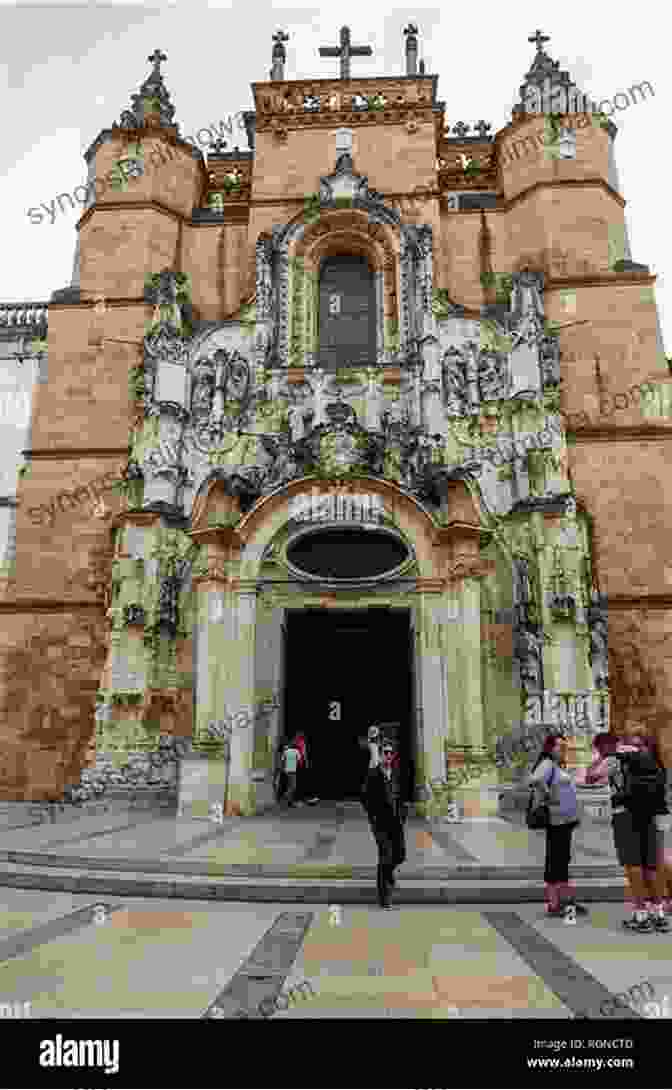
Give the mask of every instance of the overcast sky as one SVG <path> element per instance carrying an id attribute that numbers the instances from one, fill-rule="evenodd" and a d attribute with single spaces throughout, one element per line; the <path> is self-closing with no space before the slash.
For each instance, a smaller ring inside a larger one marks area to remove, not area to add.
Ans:
<path id="1" fill-rule="evenodd" d="M 77 210 L 57 211 L 55 222 L 32 223 L 27 213 L 87 179 L 83 153 L 102 130 L 113 124 L 151 70 L 146 58 L 158 47 L 169 57 L 162 71 L 184 136 L 254 105 L 250 83 L 269 79 L 273 32 L 280 27 L 289 31 L 287 79 L 337 76 L 338 60 L 319 57 L 319 45 L 336 45 L 341 24 L 351 24 L 353 44 L 372 45 L 373 57 L 352 60 L 352 75 L 392 75 L 404 73 L 404 27 L 411 18 L 420 25 L 420 49 L 428 73 L 437 73 L 448 122 L 488 120 L 494 133 L 510 120 L 510 112 L 536 49 L 527 39 L 538 27 L 551 38 L 544 48 L 598 102 L 647 79 L 656 95 L 613 115 L 619 130 L 615 146 L 633 259 L 648 264 L 657 276 L 656 292 L 667 354 L 672 354 L 672 231 L 666 206 L 670 157 L 667 130 L 670 81 L 669 44 L 654 4 L 604 10 L 571 0 L 548 10 L 526 0 L 515 5 L 444 5 L 440 8 L 394 8 L 374 0 L 364 5 L 342 0 L 338 5 L 273 7 L 256 0 L 248 4 L 183 0 L 145 8 L 131 3 L 10 5 L 0 0 L 0 88 L 3 106 L 3 140 L 0 149 L 1 301 L 48 300 L 52 291 L 70 283 L 76 236 Z M 244 132 L 233 141 L 246 146 Z"/>

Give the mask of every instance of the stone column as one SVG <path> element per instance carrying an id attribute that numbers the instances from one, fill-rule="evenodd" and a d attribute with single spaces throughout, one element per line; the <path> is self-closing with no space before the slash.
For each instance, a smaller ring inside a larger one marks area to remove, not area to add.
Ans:
<path id="1" fill-rule="evenodd" d="M 459 770 L 467 758 L 478 761 L 484 757 L 484 738 L 481 637 L 481 579 L 492 570 L 494 562 L 481 559 L 480 553 L 482 532 L 480 526 L 466 523 L 467 510 L 452 504 L 452 523 L 439 531 L 436 546 L 440 551 L 439 568 L 448 578 L 446 597 L 453 620 L 446 659 L 455 696 L 449 697 L 449 704 L 453 705 L 453 729 L 446 751 L 451 800 L 457 803 L 461 813 L 467 816 L 481 816 L 496 812 L 496 773 L 492 770 L 473 775 L 462 784 Z"/>
<path id="2" fill-rule="evenodd" d="M 275 606 L 264 607 L 263 600 L 259 600 L 257 612 L 257 665 L 258 687 L 256 694 L 258 713 L 255 722 L 254 760 L 253 779 L 255 786 L 255 808 L 256 812 L 275 803 L 273 791 L 273 764 L 279 738 L 283 663 L 282 608 Z M 261 619 L 263 613 L 263 625 Z"/>
<path id="3" fill-rule="evenodd" d="M 367 386 L 365 406 L 365 427 L 370 430 L 377 431 L 380 427 L 380 385 L 376 368 L 367 368 L 366 372 L 367 378 Z"/>
<path id="4" fill-rule="evenodd" d="M 193 634 L 195 669 L 194 688 L 195 694 L 194 739 L 190 750 L 184 757 L 180 767 L 178 809 L 178 816 L 208 818 L 214 806 L 221 806 L 223 812 L 227 795 L 229 764 L 229 741 L 225 738 L 217 745 L 208 732 L 208 723 L 225 723 L 226 709 L 219 699 L 220 689 L 219 664 L 226 653 L 227 641 L 227 614 L 230 609 L 224 550 L 212 542 L 208 546 L 207 572 L 191 577 L 196 599 L 196 621 Z"/>
<path id="5" fill-rule="evenodd" d="M 418 581 L 419 600 L 417 613 L 418 633 L 418 659 L 416 705 L 422 706 L 422 736 L 424 748 L 423 759 L 425 781 L 431 784 L 445 784 L 446 777 L 445 762 L 445 748 L 448 726 L 449 707 L 446 672 L 443 660 L 443 649 L 446 645 L 445 632 L 450 626 L 446 622 L 442 580 L 423 579 Z"/>
<path id="6" fill-rule="evenodd" d="M 250 725 L 247 729 L 233 729 L 231 741 L 229 775 L 226 808 L 226 813 L 248 816 L 255 812 L 255 795 L 252 778 L 254 747 L 255 688 L 254 653 L 256 610 L 256 584 L 236 580 L 233 585 L 228 614 L 226 655 L 222 667 L 221 689 L 218 696 L 232 714 L 247 713 Z"/>

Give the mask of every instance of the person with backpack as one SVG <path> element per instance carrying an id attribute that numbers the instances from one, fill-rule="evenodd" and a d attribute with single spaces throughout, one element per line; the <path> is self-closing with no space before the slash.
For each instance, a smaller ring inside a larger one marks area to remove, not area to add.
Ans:
<path id="1" fill-rule="evenodd" d="M 659 835 L 656 820 L 669 812 L 666 803 L 666 776 L 655 751 L 642 736 L 636 736 L 626 742 L 616 738 L 614 752 L 606 759 L 611 793 L 612 823 L 614 842 L 619 863 L 623 867 L 632 892 L 633 904 L 632 916 L 623 921 L 624 928 L 641 933 L 669 931 L 669 922 L 666 917 L 664 904 L 665 888 L 665 872 L 659 865 Z"/>
<path id="2" fill-rule="evenodd" d="M 541 752 L 531 771 L 529 782 L 531 791 L 528 809 L 528 826 L 532 828 L 546 828 L 546 853 L 544 874 L 546 911 L 549 916 L 565 917 L 570 909 L 581 915 L 586 915 L 588 910 L 576 901 L 573 887 L 569 879 L 569 865 L 571 857 L 571 843 L 573 831 L 579 824 L 577 794 L 574 782 L 564 767 L 565 738 L 561 735 L 553 733 L 546 738 Z M 533 820 L 532 815 L 543 807 L 548 807 L 542 819 Z"/>

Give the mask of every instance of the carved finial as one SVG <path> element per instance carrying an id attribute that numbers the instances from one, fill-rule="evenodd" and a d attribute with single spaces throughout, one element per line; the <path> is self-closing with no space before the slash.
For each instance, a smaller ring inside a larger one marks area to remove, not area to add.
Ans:
<path id="1" fill-rule="evenodd" d="M 157 49 L 155 49 L 154 53 L 147 58 L 149 62 L 153 64 L 156 75 L 161 76 L 160 67 L 160 63 L 167 61 L 167 57 L 164 53 Z"/>
<path id="2" fill-rule="evenodd" d="M 270 74 L 270 80 L 284 80 L 284 66 L 286 62 L 286 52 L 284 43 L 289 40 L 289 35 L 282 30 L 278 30 L 272 37 L 273 42 L 272 59 L 272 68 Z"/>
<path id="3" fill-rule="evenodd" d="M 415 23 L 411 23 L 403 30 L 406 37 L 406 75 L 417 75 L 417 70 L 418 38 L 417 40 L 418 28 Z"/>
<path id="4" fill-rule="evenodd" d="M 132 96 L 132 109 L 123 111 L 119 127 L 126 129 L 132 129 L 142 127 L 145 123 L 147 114 L 154 116 L 158 110 L 160 126 L 172 126 L 175 110 L 170 101 L 170 97 L 163 82 L 163 77 L 160 70 L 161 63 L 168 59 L 166 55 L 158 49 L 146 59 L 154 66 L 151 73 L 141 86 L 139 92 Z"/>
<path id="5" fill-rule="evenodd" d="M 531 43 L 536 43 L 537 47 L 537 53 L 543 52 L 543 43 L 550 41 L 550 37 L 544 36 L 540 30 L 537 30 L 533 36 L 528 37 L 528 41 Z"/>

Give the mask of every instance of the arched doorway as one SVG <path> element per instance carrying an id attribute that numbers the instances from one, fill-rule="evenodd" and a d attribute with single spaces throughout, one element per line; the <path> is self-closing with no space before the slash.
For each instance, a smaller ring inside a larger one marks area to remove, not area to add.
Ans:
<path id="1" fill-rule="evenodd" d="M 368 751 L 359 744 L 373 722 L 381 724 L 385 735 L 397 743 L 404 765 L 415 757 L 415 741 L 412 735 L 412 696 L 411 611 L 405 608 L 305 609 L 287 610 L 284 703 L 285 734 L 289 739 L 300 729 L 306 736 L 312 768 L 312 788 L 319 798 L 337 800 L 358 798 L 369 761 Z"/>
<path id="2" fill-rule="evenodd" d="M 360 256 L 342 255 L 327 258 L 322 265 L 320 273 L 319 308 L 319 365 L 326 370 L 334 370 L 348 365 L 374 363 L 376 359 L 376 335 L 374 278 L 366 258 Z"/>

